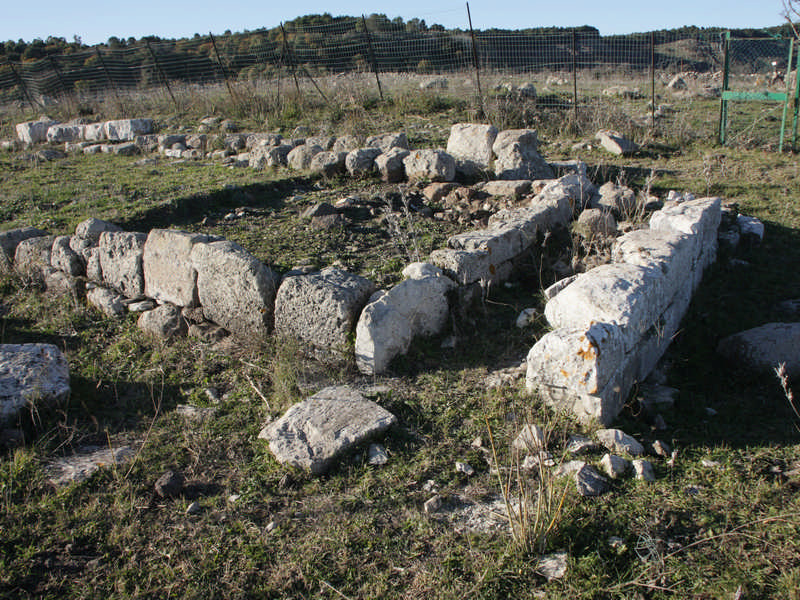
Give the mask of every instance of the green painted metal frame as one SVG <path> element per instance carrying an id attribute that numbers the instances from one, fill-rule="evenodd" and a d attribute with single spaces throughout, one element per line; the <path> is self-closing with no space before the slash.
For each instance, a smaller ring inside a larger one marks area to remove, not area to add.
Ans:
<path id="1" fill-rule="evenodd" d="M 796 149 L 798 129 L 798 109 L 800 105 L 800 78 L 796 74 L 794 94 L 791 93 L 789 75 L 794 56 L 794 39 L 790 39 L 787 67 L 786 82 L 786 92 L 738 92 L 729 90 L 729 66 L 730 32 L 726 32 L 724 43 L 724 57 L 723 86 L 721 97 L 719 132 L 719 143 L 724 145 L 726 138 L 726 133 L 729 101 L 770 101 L 783 103 L 783 109 L 780 133 L 779 152 L 782 152 L 786 133 L 786 123 L 790 97 L 793 101 L 792 147 Z M 800 50 L 796 57 L 796 73 L 800 73 Z"/>

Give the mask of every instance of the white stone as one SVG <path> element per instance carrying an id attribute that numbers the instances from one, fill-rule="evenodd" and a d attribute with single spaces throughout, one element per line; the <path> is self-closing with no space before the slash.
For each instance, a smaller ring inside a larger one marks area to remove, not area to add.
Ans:
<path id="1" fill-rule="evenodd" d="M 345 166 L 351 177 L 363 177 L 372 174 L 376 169 L 375 160 L 381 153 L 380 148 L 362 148 L 350 151 L 345 157 Z"/>
<path id="2" fill-rule="evenodd" d="M 412 151 L 403 161 L 407 177 L 412 181 L 425 180 L 446 182 L 451 181 L 455 178 L 455 161 L 452 156 L 441 150 L 437 150 L 426 149 Z"/>
<path id="3" fill-rule="evenodd" d="M 124 465 L 136 456 L 135 451 L 128 445 L 115 448 L 108 448 L 90 447 L 84 448 L 76 454 L 54 460 L 46 469 L 48 480 L 54 485 L 58 487 L 87 480 L 98 469 L 107 467 L 112 468 Z"/>
<path id="4" fill-rule="evenodd" d="M 646 460 L 638 459 L 632 461 L 636 479 L 643 480 L 649 482 L 653 482 L 656 480 L 654 470 L 652 464 Z"/>
<path id="5" fill-rule="evenodd" d="M 368 147 L 379 148 L 383 154 L 394 148 L 406 150 L 410 149 L 407 137 L 404 132 L 391 132 L 368 137 L 365 142 L 365 146 Z"/>
<path id="6" fill-rule="evenodd" d="M 356 327 L 356 342 L 355 347 L 356 365 L 363 374 L 378 374 L 383 372 L 393 358 L 407 351 L 414 337 L 437 334 L 445 325 L 450 312 L 446 294 L 456 286 L 448 277 L 433 276 L 420 279 L 406 279 L 388 291 L 376 292 L 362 312 Z"/>
<path id="7" fill-rule="evenodd" d="M 430 263 L 422 262 L 414 262 L 406 266 L 402 271 L 402 275 L 407 279 L 423 279 L 427 277 L 438 277 L 443 275 L 442 270 Z"/>
<path id="8" fill-rule="evenodd" d="M 21 123 L 16 124 L 16 130 L 19 141 L 28 144 L 43 142 L 47 141 L 47 131 L 52 126 L 58 124 L 58 122 L 50 119 L 40 119 L 40 120 Z"/>
<path id="9" fill-rule="evenodd" d="M 800 326 L 800 322 L 791 323 L 770 323 L 734 334 L 725 338 L 718 343 L 717 352 L 729 360 L 739 365 L 752 369 L 770 372 L 781 364 L 785 364 L 786 372 L 793 377 L 800 375 Z"/>
<path id="10" fill-rule="evenodd" d="M 191 261 L 191 252 L 194 244 L 208 242 L 208 235 L 172 230 L 154 229 L 149 232 L 143 250 L 143 273 L 145 284 L 145 295 L 161 303 L 169 303 L 179 306 L 195 306 L 199 304 L 197 289 L 197 272 Z"/>
<path id="11" fill-rule="evenodd" d="M 316 475 L 322 474 L 331 468 L 339 455 L 371 438 L 381 434 L 397 421 L 395 416 L 347 386 L 327 387 L 304 401 L 290 407 L 282 417 L 264 428 L 258 437 L 269 441 L 269 448 L 279 462 L 307 470 Z"/>
<path id="12" fill-rule="evenodd" d="M 113 319 L 122 318 L 125 313 L 125 307 L 122 296 L 116 292 L 102 286 L 98 286 L 86 291 L 86 298 L 89 303 L 97 308 L 108 317 Z"/>
<path id="13" fill-rule="evenodd" d="M 84 139 L 84 125 L 56 124 L 49 127 L 47 131 L 47 141 L 51 143 L 78 142 Z"/>
<path id="14" fill-rule="evenodd" d="M 611 478 L 616 479 L 624 475 L 632 468 L 631 462 L 619 456 L 607 453 L 601 458 L 600 463 L 604 470 Z"/>
<path id="15" fill-rule="evenodd" d="M 0 423 L 10 421 L 15 418 L 19 411 L 29 405 L 34 411 L 39 403 L 53 404 L 63 402 L 69 397 L 70 389 L 69 367 L 63 354 L 56 346 L 49 344 L 0 344 Z"/>
<path id="16" fill-rule="evenodd" d="M 611 130 L 601 130 L 597 132 L 596 137 L 600 142 L 601 146 L 612 154 L 626 156 L 637 152 L 639 148 L 637 144 L 627 139 L 619 132 Z"/>
<path id="17" fill-rule="evenodd" d="M 523 329 L 524 328 L 535 323 L 540 313 L 537 308 L 527 308 L 523 310 L 518 316 L 515 323 L 517 328 Z"/>
<path id="18" fill-rule="evenodd" d="M 491 148 L 496 156 L 494 163 L 494 171 L 498 179 L 511 180 L 528 179 L 528 180 L 553 178 L 553 172 L 551 168 L 538 152 L 538 138 L 536 130 L 522 129 L 518 130 L 505 130 L 498 133 Z"/>
<path id="19" fill-rule="evenodd" d="M 567 573 L 569 555 L 565 552 L 561 552 L 542 556 L 538 559 L 535 570 L 549 581 L 563 578 Z"/>
<path id="20" fill-rule="evenodd" d="M 450 135 L 448 139 L 446 151 L 456 160 L 457 171 L 467 176 L 473 176 L 488 169 L 493 158 L 492 146 L 498 134 L 498 130 L 493 125 L 462 123 L 451 125 Z"/>
<path id="21" fill-rule="evenodd" d="M 526 424 L 522 429 L 513 442 L 512 447 L 519 451 L 531 451 L 542 450 L 546 448 L 546 438 L 544 432 L 538 425 L 532 424 Z"/>
<path id="22" fill-rule="evenodd" d="M 764 225 L 758 218 L 742 215 L 737 215 L 737 224 L 739 228 L 741 236 L 751 239 L 759 243 L 763 240 L 765 230 Z"/>
<path id="23" fill-rule="evenodd" d="M 311 164 L 313 157 L 317 154 L 325 150 L 319 145 L 313 145 L 303 144 L 292 149 L 287 155 L 287 165 L 291 168 L 299 171 L 308 170 Z"/>
<path id="24" fill-rule="evenodd" d="M 605 446 L 609 450 L 617 452 L 626 452 L 632 456 L 641 456 L 644 452 L 644 448 L 641 443 L 631 436 L 618 429 L 601 429 L 596 432 L 596 436 L 599 442 Z"/>
<path id="25" fill-rule="evenodd" d="M 104 130 L 106 138 L 111 141 L 134 141 L 136 136 L 149 134 L 153 133 L 155 124 L 152 119 L 125 119 L 119 120 L 108 121 L 104 123 Z"/>

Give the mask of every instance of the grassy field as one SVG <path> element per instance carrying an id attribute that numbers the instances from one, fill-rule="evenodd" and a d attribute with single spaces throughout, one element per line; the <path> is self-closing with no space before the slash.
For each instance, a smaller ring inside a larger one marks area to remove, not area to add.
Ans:
<path id="1" fill-rule="evenodd" d="M 616 180 L 663 197 L 671 189 L 723 196 L 766 223 L 764 244 L 723 256 L 708 271 L 668 355 L 667 383 L 681 390 L 674 409 L 662 413 L 668 429 L 655 432 L 634 394 L 618 425 L 644 442 L 662 439 L 678 451 L 674 464 L 655 457 L 656 483 L 620 479 L 600 498 L 580 498 L 571 479 L 543 479 L 563 501 L 548 534 L 515 544 L 506 527 L 471 529 L 464 508 L 498 501 L 502 490 L 489 465 L 489 434 L 495 440 L 501 470 L 514 463 L 508 446 L 526 421 L 546 426 L 550 451 L 561 461 L 567 435 L 594 430 L 546 408 L 519 385 L 486 391 L 486 373 L 517 363 L 547 327 L 543 320 L 521 331 L 513 323 L 523 307 L 542 307 L 541 288 L 551 274 L 537 271 L 491 293 L 480 309 L 433 339 L 415 341 L 408 355 L 397 359 L 386 376 L 365 379 L 350 366 L 327 366 L 305 359 L 291 340 L 158 343 L 138 331 L 133 316 L 113 322 L 79 302 L 46 296 L 11 276 L 0 281 L 0 329 L 3 343 L 52 342 L 64 350 L 71 366 L 72 394 L 67 406 L 42 408 L 20 420 L 26 443 L 0 453 L 0 596 L 12 598 L 541 598 L 735 598 L 800 598 L 800 424 L 772 373 L 748 373 L 716 357 L 717 340 L 736 331 L 785 318 L 774 305 L 800 296 L 800 168 L 794 155 L 765 150 L 766 134 L 734 148 L 713 146 L 709 138 L 714 101 L 677 113 L 659 136 L 626 121 L 627 130 L 645 145 L 636 157 L 621 159 L 596 150 L 571 151 L 573 143 L 592 137 L 592 127 L 626 111 L 622 101 L 587 117 L 579 134 L 532 106 L 516 107 L 499 98 L 489 109 L 508 126 L 537 125 L 547 159 L 582 158 L 596 184 Z M 0 229 L 32 224 L 61 235 L 89 216 L 111 220 L 130 230 L 171 227 L 217 234 L 238 242 L 280 272 L 299 264 L 342 265 L 385 286 L 398 281 L 402 266 L 444 244 L 447 236 L 467 226 L 399 215 L 393 225 L 383 207 L 394 188 L 374 181 L 312 179 L 285 170 L 258 172 L 204 163 L 137 167 L 134 158 L 80 155 L 41 165 L 4 152 L 0 157 Z M 256 436 L 265 422 L 329 383 L 358 383 L 400 421 L 383 440 L 391 458 L 385 467 L 369 466 L 362 450 L 347 457 L 327 476 L 318 478 L 280 466 Z M 469 119 L 474 107 L 451 96 L 337 107 L 304 104 L 304 112 L 286 105 L 267 119 L 270 130 L 320 123 L 334 134 L 405 129 L 415 147 L 443 145 L 450 124 Z M 46 464 L 88 445 L 135 447 L 133 462 L 101 470 L 82 483 L 55 489 L 47 481 Z M 373 200 L 378 214 L 357 213 L 344 230 L 313 231 L 298 215 L 306 206 L 355 194 Z M 165 500 L 154 494 L 154 482 L 168 469 L 179 469 L 188 481 L 181 496 Z M 567 575 L 549 582 L 535 571 L 541 553 L 568 552 Z M 215 408 L 213 417 L 190 422 L 175 409 L 182 403 Z M 445 500 L 444 510 L 429 516 L 423 511 L 431 479 Z M 202 112 L 159 116 L 161 122 L 196 124 Z M 238 116 L 244 127 L 264 128 L 262 116 Z M 477 472 L 470 477 L 455 471 L 455 461 L 469 463 Z M 243 218 L 226 221 L 225 214 L 245 207 Z M 193 500 L 202 506 L 199 515 L 185 513 Z M 210 401 L 207 388 L 218 390 L 220 403 Z M 537 489 L 532 475 L 520 484 Z M 454 335 L 455 349 L 441 346 Z"/>

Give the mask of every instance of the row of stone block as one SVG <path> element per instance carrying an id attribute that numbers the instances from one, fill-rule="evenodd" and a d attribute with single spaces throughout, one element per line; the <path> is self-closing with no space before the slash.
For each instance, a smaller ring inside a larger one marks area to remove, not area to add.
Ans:
<path id="1" fill-rule="evenodd" d="M 554 404 L 571 409 L 580 417 L 608 424 L 619 414 L 633 385 L 646 377 L 666 350 L 678 329 L 705 268 L 716 259 L 717 233 L 720 224 L 721 202 L 720 198 L 706 198 L 668 206 L 653 214 L 647 229 L 633 231 L 617 239 L 612 250 L 613 262 L 596 268 L 576 277 L 567 285 L 558 285 L 545 308 L 545 316 L 554 330 L 540 339 L 528 353 L 527 386 Z"/>
<path id="2" fill-rule="evenodd" d="M 29 144 L 45 142 L 61 143 L 87 141 L 133 141 L 137 136 L 154 133 L 155 122 L 151 119 L 121 119 L 89 124 L 71 123 L 63 124 L 50 119 L 43 118 L 36 121 L 25 122 L 16 124 L 17 136 L 20 142 Z"/>

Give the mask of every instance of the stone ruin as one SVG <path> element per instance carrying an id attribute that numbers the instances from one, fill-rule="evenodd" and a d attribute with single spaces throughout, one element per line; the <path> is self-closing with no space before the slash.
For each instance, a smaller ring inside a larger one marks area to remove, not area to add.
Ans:
<path id="1" fill-rule="evenodd" d="M 393 358 L 406 352 L 415 337 L 441 333 L 454 307 L 464 307 L 489 288 L 509 280 L 521 257 L 531 252 L 548 232 L 566 227 L 585 209 L 611 213 L 580 162 L 548 163 L 538 154 L 535 130 L 498 131 L 489 125 L 454 124 L 446 151 L 402 149 L 405 135 L 376 136 L 366 148 L 346 150 L 358 140 L 306 139 L 303 144 L 282 144 L 280 136 L 265 134 L 250 153 L 249 161 L 286 160 L 304 169 L 325 152 L 321 165 L 335 158 L 353 175 L 379 171 L 386 181 L 398 176 L 438 181 L 493 171 L 506 180 L 486 182 L 483 187 L 539 189 L 517 205 L 493 213 L 485 227 L 454 235 L 424 263 L 409 264 L 403 272 L 406 279 L 389 290 L 379 290 L 366 278 L 331 267 L 318 272 L 289 271 L 282 278 L 241 246 L 217 237 L 160 228 L 146 233 L 126 232 L 109 223 L 90 218 L 77 226 L 74 236 L 52 236 L 30 227 L 0 234 L 1 258 L 21 276 L 43 282 L 46 288 L 85 297 L 114 319 L 130 311 L 141 312 L 138 323 L 141 329 L 162 337 L 187 334 L 214 340 L 227 333 L 258 338 L 275 332 L 297 338 L 324 358 L 347 356 L 350 336 L 355 332 L 355 361 L 359 371 L 370 376 L 384 372 Z M 560 281 L 546 291 L 545 317 L 554 329 L 534 344 L 527 357 L 527 387 L 552 404 L 570 408 L 578 417 L 608 424 L 617 417 L 634 383 L 644 380 L 667 348 L 708 265 L 715 260 L 722 209 L 720 198 L 676 199 L 651 214 L 648 226 L 628 232 L 614 241 L 611 262 Z M 134 132 L 135 125 L 102 130 Z"/>

